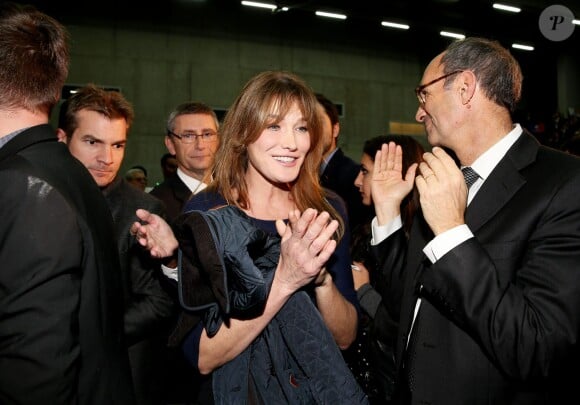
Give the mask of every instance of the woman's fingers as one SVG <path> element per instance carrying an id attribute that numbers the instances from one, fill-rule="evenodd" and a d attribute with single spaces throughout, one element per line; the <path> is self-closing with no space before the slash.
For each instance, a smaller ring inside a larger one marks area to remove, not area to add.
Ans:
<path id="1" fill-rule="evenodd" d="M 327 212 L 318 213 L 313 209 L 307 209 L 301 214 L 297 212 L 292 213 L 285 228 L 282 224 L 278 224 L 278 231 L 283 233 L 279 277 L 293 289 L 299 288 L 313 280 L 320 272 L 336 248 L 336 241 L 332 239 L 338 227 L 338 222 L 331 219 Z"/>

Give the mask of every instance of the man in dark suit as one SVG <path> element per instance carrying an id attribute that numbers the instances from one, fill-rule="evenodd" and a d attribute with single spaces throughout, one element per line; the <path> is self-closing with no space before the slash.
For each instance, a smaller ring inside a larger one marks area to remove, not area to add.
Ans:
<path id="1" fill-rule="evenodd" d="M 213 164 L 215 153 L 219 145 L 219 137 L 218 132 L 219 122 L 213 109 L 204 103 L 196 102 L 186 102 L 177 106 L 168 116 L 164 141 L 168 152 L 176 157 L 178 166 L 176 172 L 151 190 L 150 194 L 163 201 L 167 209 L 167 219 L 170 223 L 181 214 L 183 207 L 192 195 L 206 188 L 207 184 L 211 179 L 210 169 Z M 170 349 L 170 396 L 166 399 L 170 402 L 198 402 L 205 403 L 204 399 L 211 391 L 211 380 L 201 375 L 184 360 L 181 350 L 177 349 Z M 173 260 L 165 263 L 162 267 L 164 273 L 169 274 L 176 273 L 177 262 Z"/>
<path id="2" fill-rule="evenodd" d="M 85 165 L 102 191 L 113 217 L 115 229 L 115 239 L 120 257 L 123 285 L 125 338 L 127 342 L 136 398 L 139 405 L 160 405 L 164 403 L 165 390 L 164 381 L 167 371 L 167 339 L 176 311 L 174 300 L 164 288 L 167 282 L 160 269 L 160 261 L 152 259 L 148 252 L 140 246 L 130 232 L 130 227 L 136 219 L 135 212 L 139 207 L 164 217 L 164 208 L 161 201 L 130 184 L 119 172 L 124 156 L 128 133 L 134 114 L 131 104 L 118 92 L 110 92 L 92 85 L 81 88 L 62 104 L 59 117 L 58 139 L 67 144 L 72 155 Z"/>
<path id="3" fill-rule="evenodd" d="M 459 405 L 508 404 L 551 404 L 578 403 L 580 318 L 580 206 L 577 196 L 580 185 L 580 162 L 577 158 L 539 145 L 533 136 L 511 121 L 511 114 L 521 95 L 522 75 L 519 65 L 510 53 L 496 42 L 478 38 L 468 38 L 453 43 L 429 64 L 416 91 L 420 104 L 415 118 L 425 124 L 429 142 L 435 146 L 418 168 L 420 174 L 415 178 L 417 166 L 412 166 L 403 177 L 401 170 L 402 150 L 393 144 L 385 145 L 376 157 L 372 191 L 377 215 L 373 228 L 373 247 L 382 265 L 381 288 L 394 320 L 399 322 L 397 345 L 398 403 Z M 400 223 L 399 204 L 412 187 L 414 181 L 420 193 L 421 210 L 415 220 L 407 243 Z M 456 162 L 466 171 L 473 170 L 466 178 L 472 185 L 469 189 Z M 453 159 L 444 149 L 454 152 Z"/>
<path id="4" fill-rule="evenodd" d="M 347 210 L 349 227 L 352 232 L 357 226 L 366 224 L 372 219 L 373 211 L 371 208 L 362 204 L 362 197 L 358 188 L 353 184 L 360 171 L 360 165 L 352 159 L 344 154 L 342 150 L 338 145 L 338 138 L 340 130 L 339 115 L 336 106 L 324 95 L 317 93 L 316 96 L 321 108 L 323 123 L 323 132 L 325 145 L 325 149 L 323 157 L 323 162 L 320 169 L 320 181 L 322 186 L 335 192 L 344 200 Z"/>
<path id="5" fill-rule="evenodd" d="M 53 130 L 48 124 L 51 111 L 57 103 L 68 72 L 69 57 L 66 30 L 57 21 L 33 9 L 0 6 L 0 52 L 3 56 L 0 71 L 0 205 L 0 404 L 133 404 L 134 400 L 126 347 L 124 343 L 122 321 L 123 307 L 119 261 L 114 242 L 113 225 L 105 200 L 88 172 L 57 140 Z"/>
<path id="6" fill-rule="evenodd" d="M 171 223 L 181 212 L 183 207 L 192 195 L 202 190 L 206 187 L 211 175 L 209 171 L 213 163 L 214 156 L 219 144 L 219 138 L 218 133 L 219 123 L 216 115 L 212 108 L 202 103 L 196 102 L 186 102 L 176 107 L 170 114 L 167 121 L 167 131 L 165 135 L 165 144 L 170 154 L 175 155 L 178 165 L 177 172 L 152 189 L 150 193 L 164 202 L 167 208 L 167 217 Z"/>

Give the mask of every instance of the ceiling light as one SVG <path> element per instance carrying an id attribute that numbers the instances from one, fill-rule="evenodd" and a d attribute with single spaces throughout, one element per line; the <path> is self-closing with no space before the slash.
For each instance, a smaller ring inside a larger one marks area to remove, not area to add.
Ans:
<path id="1" fill-rule="evenodd" d="M 249 6 L 253 7 L 264 8 L 269 9 L 273 11 L 287 11 L 289 7 L 280 7 L 276 5 L 268 3 L 257 2 L 253 1 L 247 1 L 243 0 L 245 1 L 241 1 L 241 4 L 245 6 Z"/>
<path id="2" fill-rule="evenodd" d="M 522 10 L 520 8 L 512 6 L 502 4 L 498 3 L 494 3 L 493 6 L 493 8 L 501 10 L 511 12 L 518 13 Z"/>
<path id="3" fill-rule="evenodd" d="M 343 14 L 334 13 L 322 11 L 317 11 L 314 13 L 318 16 L 332 18 L 344 20 L 348 17 L 347 16 Z"/>
<path id="4" fill-rule="evenodd" d="M 382 26 L 399 29 L 407 30 L 411 27 L 410 26 L 406 24 L 394 23 L 395 22 L 382 21 L 381 24 Z"/>
<path id="5" fill-rule="evenodd" d="M 580 20 L 574 19 L 573 18 L 572 23 L 576 25 L 580 25 Z"/>
<path id="6" fill-rule="evenodd" d="M 455 33 L 447 31 L 441 31 L 440 34 L 441 36 L 454 38 L 457 39 L 464 39 L 465 37 L 465 35 L 457 33 Z"/>
<path id="7" fill-rule="evenodd" d="M 515 43 L 513 45 L 512 43 L 512 48 L 529 51 L 533 51 L 534 49 L 534 47 L 532 46 Z"/>

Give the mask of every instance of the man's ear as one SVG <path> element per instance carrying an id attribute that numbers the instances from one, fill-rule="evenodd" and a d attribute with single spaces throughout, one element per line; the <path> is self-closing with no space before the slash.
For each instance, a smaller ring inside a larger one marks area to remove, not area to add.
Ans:
<path id="1" fill-rule="evenodd" d="M 68 139 L 67 138 L 65 131 L 60 128 L 58 128 L 57 131 L 57 137 L 58 141 L 67 144 Z"/>
<path id="2" fill-rule="evenodd" d="M 332 130 L 332 136 L 334 141 L 336 141 L 338 137 L 338 135 L 340 131 L 340 125 L 341 124 L 337 123 L 333 125 Z"/>
<path id="3" fill-rule="evenodd" d="M 166 147 L 170 154 L 175 155 L 176 155 L 176 152 L 175 147 L 171 138 L 170 137 L 166 135 L 164 141 Z"/>
<path id="4" fill-rule="evenodd" d="M 467 70 L 462 72 L 459 78 L 460 80 L 460 89 L 462 101 L 463 105 L 469 104 L 475 94 L 477 84 L 477 80 L 473 72 Z"/>

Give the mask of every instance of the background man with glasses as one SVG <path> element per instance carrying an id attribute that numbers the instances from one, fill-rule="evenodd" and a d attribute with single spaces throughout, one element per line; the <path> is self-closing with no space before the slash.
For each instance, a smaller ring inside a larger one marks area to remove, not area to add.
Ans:
<path id="1" fill-rule="evenodd" d="M 218 132 L 219 122 L 215 113 L 212 108 L 203 103 L 197 102 L 186 102 L 177 106 L 169 115 L 166 126 L 165 144 L 169 153 L 175 156 L 178 166 L 176 173 L 168 177 L 161 183 L 153 188 L 150 193 L 164 202 L 166 206 L 167 221 L 170 223 L 182 212 L 182 208 L 192 195 L 204 189 L 209 181 L 215 153 L 219 145 Z M 168 388 L 166 400 L 169 403 L 196 403 L 200 395 L 207 395 L 208 378 L 202 376 L 185 361 L 180 349 L 169 348 L 170 362 L 168 381 Z M 162 271 L 170 278 L 175 278 L 177 262 L 171 261 L 162 266 Z M 205 387 L 200 394 L 200 386 Z"/>
<path id="2" fill-rule="evenodd" d="M 163 201 L 166 205 L 168 222 L 173 221 L 181 212 L 182 208 L 191 196 L 205 188 L 210 178 L 209 170 L 213 163 L 214 155 L 219 145 L 218 138 L 219 123 L 216 115 L 212 108 L 200 102 L 186 102 L 176 107 L 169 115 L 167 122 L 167 131 L 165 137 L 165 144 L 169 152 L 176 157 L 178 165 L 176 174 L 168 178 L 152 189 L 150 193 Z"/>

